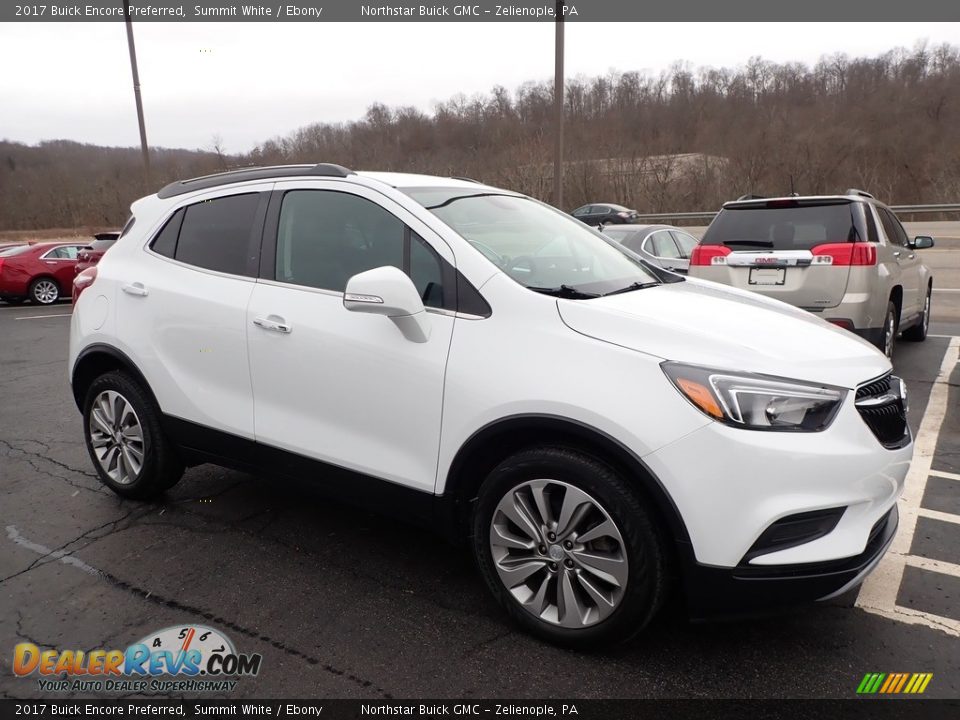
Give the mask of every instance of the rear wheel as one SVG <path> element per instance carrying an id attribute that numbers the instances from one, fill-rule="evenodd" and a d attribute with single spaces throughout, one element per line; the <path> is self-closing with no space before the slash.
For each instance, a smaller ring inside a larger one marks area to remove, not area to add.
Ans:
<path id="1" fill-rule="evenodd" d="M 84 404 L 84 434 L 88 452 L 102 482 L 119 495 L 135 499 L 151 499 L 177 483 L 184 472 L 184 466 L 172 445 L 161 430 L 159 407 L 134 379 L 120 371 L 112 371 L 98 377 L 88 389 Z"/>
<path id="2" fill-rule="evenodd" d="M 60 289 L 56 282 L 50 278 L 39 278 L 30 285 L 29 294 L 32 301 L 37 304 L 44 305 L 49 305 L 54 303 L 60 298 Z"/>
<path id="3" fill-rule="evenodd" d="M 884 322 L 883 329 L 878 347 L 888 358 L 892 358 L 893 350 L 897 334 L 898 318 L 897 306 L 891 300 L 888 304 L 887 311 Z"/>
<path id="4" fill-rule="evenodd" d="M 931 309 L 932 289 L 928 288 L 923 307 L 922 316 L 919 323 L 908 329 L 903 332 L 903 338 L 907 340 L 917 342 L 925 340 L 928 332 Z"/>
<path id="5" fill-rule="evenodd" d="M 665 593 L 665 554 L 653 520 L 639 495 L 621 476 L 601 462 L 567 448 L 545 447 L 523 451 L 508 458 L 492 471 L 481 487 L 473 521 L 473 544 L 478 565 L 490 590 L 514 621 L 545 640 L 579 648 L 629 640 L 647 625 L 659 607 Z"/>

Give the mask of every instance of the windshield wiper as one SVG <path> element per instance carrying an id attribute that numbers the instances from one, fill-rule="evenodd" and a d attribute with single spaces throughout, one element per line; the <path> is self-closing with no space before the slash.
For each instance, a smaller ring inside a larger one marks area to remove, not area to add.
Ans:
<path id="1" fill-rule="evenodd" d="M 605 293 L 604 296 L 608 296 L 618 294 L 629 292 L 636 290 L 644 289 L 661 285 L 663 283 L 655 282 L 634 282 L 627 286 Z"/>
<path id="2" fill-rule="evenodd" d="M 571 299 L 591 299 L 601 297 L 599 293 L 593 293 L 585 292 L 566 284 L 563 284 L 558 287 L 553 288 L 535 287 L 528 286 L 528 289 L 544 294 L 559 297 Z"/>
<path id="3" fill-rule="evenodd" d="M 724 246 L 739 245 L 762 247 L 774 247 L 774 243 L 772 241 L 760 240 L 729 240 L 722 243 Z"/>

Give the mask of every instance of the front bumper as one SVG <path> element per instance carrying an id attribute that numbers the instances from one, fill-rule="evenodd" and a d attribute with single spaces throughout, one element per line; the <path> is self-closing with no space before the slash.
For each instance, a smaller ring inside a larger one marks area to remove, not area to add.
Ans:
<path id="1" fill-rule="evenodd" d="M 723 568 L 691 563 L 685 570 L 683 579 L 690 616 L 695 619 L 738 616 L 830 598 L 841 594 L 859 585 L 876 566 L 892 542 L 898 526 L 898 510 L 896 504 L 874 525 L 865 550 L 857 556 L 840 560 L 792 565 L 770 566 L 741 565 L 734 568 Z"/>

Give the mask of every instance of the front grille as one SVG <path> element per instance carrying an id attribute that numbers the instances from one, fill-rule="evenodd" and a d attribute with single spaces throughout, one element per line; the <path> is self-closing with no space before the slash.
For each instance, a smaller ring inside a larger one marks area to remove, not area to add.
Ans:
<path id="1" fill-rule="evenodd" d="M 857 389 L 855 401 L 857 410 L 866 424 L 884 447 L 894 449 L 901 447 L 909 441 L 909 434 L 903 399 L 900 394 L 899 379 L 895 384 L 890 373 L 882 377 L 864 384 Z"/>
<path id="2" fill-rule="evenodd" d="M 880 396 L 888 392 L 891 387 L 891 375 L 889 372 L 887 375 L 860 386 L 856 392 L 856 400 Z"/>

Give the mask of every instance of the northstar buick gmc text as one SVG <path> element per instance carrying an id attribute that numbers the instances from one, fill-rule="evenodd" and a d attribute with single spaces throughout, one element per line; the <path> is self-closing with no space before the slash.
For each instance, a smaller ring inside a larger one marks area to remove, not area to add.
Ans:
<path id="1" fill-rule="evenodd" d="M 280 477 L 309 478 L 326 490 L 468 539 L 488 588 L 516 621 L 547 639 L 577 646 L 629 637 L 645 626 L 671 592 L 685 599 L 691 615 L 733 614 L 836 595 L 860 583 L 888 547 L 898 524 L 896 504 L 912 454 L 904 388 L 884 355 L 852 334 L 778 301 L 648 266 L 593 229 L 528 197 L 465 180 L 385 173 L 359 173 L 325 164 L 250 169 L 174 183 L 135 203 L 124 234 L 87 277 L 71 322 L 69 374 L 92 461 L 104 483 L 123 497 L 149 498 L 176 484 L 187 466 L 208 462 Z"/>

